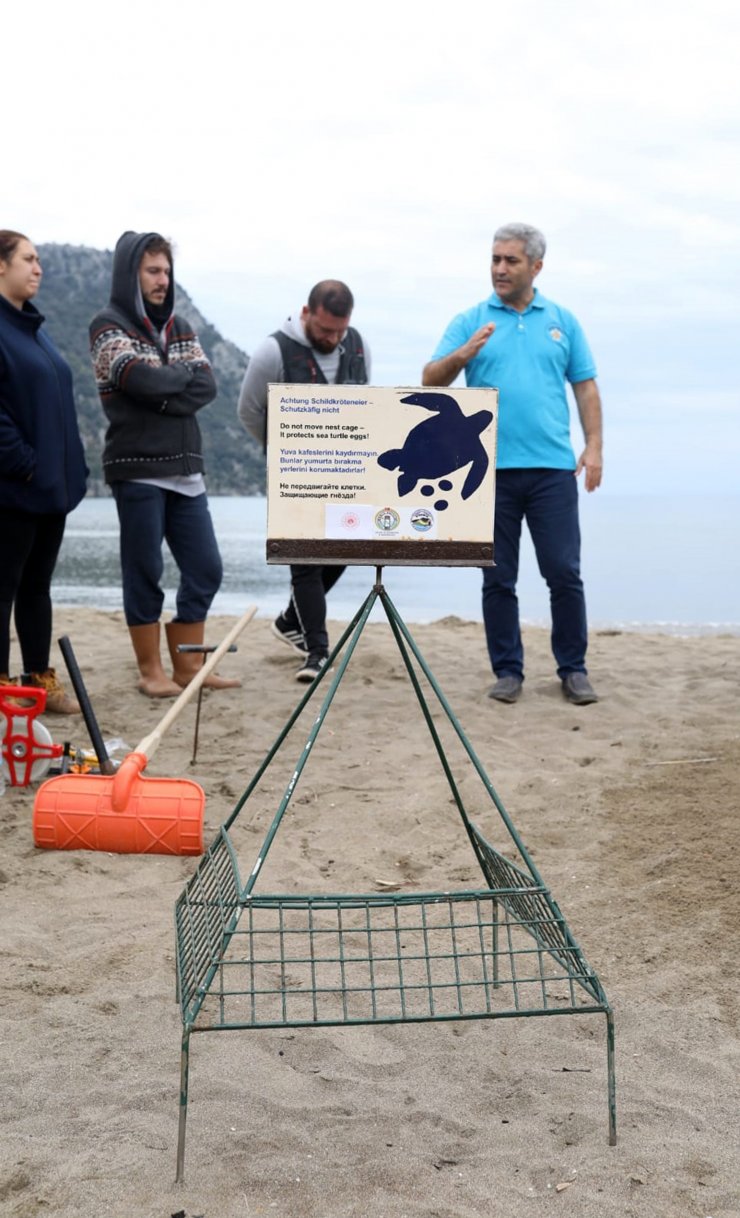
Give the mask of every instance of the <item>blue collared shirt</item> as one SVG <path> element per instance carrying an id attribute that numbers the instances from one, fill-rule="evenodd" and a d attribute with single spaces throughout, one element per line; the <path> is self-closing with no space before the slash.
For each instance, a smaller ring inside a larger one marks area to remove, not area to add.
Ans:
<path id="1" fill-rule="evenodd" d="M 594 360 L 580 325 L 571 313 L 535 291 L 534 299 L 522 314 L 502 302 L 495 293 L 469 310 L 457 315 L 449 324 L 431 359 L 444 358 L 462 345 L 482 326 L 493 321 L 497 329 L 464 371 L 468 387 L 494 387 L 500 390 L 496 468 L 543 468 L 574 469 L 576 464 L 570 437 L 570 414 L 565 382 L 573 384 L 596 377 Z"/>

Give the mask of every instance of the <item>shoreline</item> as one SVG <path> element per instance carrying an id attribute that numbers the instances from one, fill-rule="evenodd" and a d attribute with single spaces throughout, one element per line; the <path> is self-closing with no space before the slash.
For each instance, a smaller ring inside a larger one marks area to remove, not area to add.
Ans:
<path id="1" fill-rule="evenodd" d="M 666 620 L 653 622 L 596 621 L 589 624 L 589 636 L 606 636 L 610 634 L 651 635 L 687 639 L 740 637 L 740 621 L 693 623 Z M 58 588 L 52 585 L 53 608 L 66 612 L 84 611 L 114 614 L 123 612 L 119 603 L 108 605 L 59 597 Z M 232 594 L 219 594 L 209 617 L 237 617 L 251 600 Z M 439 617 L 431 618 L 404 617 L 409 626 L 428 626 L 443 625 L 451 619 L 474 625 L 482 625 L 482 617 L 464 616 L 453 613 L 441 613 Z M 550 632 L 549 622 L 543 619 L 529 619 L 522 617 L 522 629 Z M 340 616 L 333 614 L 329 603 L 328 623 L 336 629 L 348 624 L 352 615 Z M 256 617 L 262 620 L 272 620 L 279 610 L 271 608 L 258 609 Z M 174 613 L 174 594 L 171 590 L 167 595 L 164 613 L 165 618 Z M 372 617 L 373 622 L 384 620 L 382 615 Z"/>

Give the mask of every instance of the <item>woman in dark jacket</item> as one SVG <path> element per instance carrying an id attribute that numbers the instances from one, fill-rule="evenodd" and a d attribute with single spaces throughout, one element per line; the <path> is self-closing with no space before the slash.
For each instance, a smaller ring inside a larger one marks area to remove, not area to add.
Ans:
<path id="1" fill-rule="evenodd" d="M 42 271 L 36 248 L 23 234 L 9 230 L 0 230 L 0 686 L 18 683 L 10 678 L 10 621 L 13 614 L 23 662 L 23 683 L 47 690 L 46 710 L 60 714 L 79 713 L 79 705 L 66 694 L 49 664 L 52 628 L 50 586 L 68 514 L 85 495 L 87 470 L 76 418 L 70 369 L 44 331 L 42 315 L 31 302 L 41 283 Z"/>

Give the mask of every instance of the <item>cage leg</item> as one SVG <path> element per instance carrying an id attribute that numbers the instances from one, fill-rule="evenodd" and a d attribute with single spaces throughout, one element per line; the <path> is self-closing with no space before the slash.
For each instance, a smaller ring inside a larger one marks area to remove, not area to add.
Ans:
<path id="1" fill-rule="evenodd" d="M 609 1119 L 609 1145 L 616 1145 L 617 1141 L 616 1120 L 616 1090 L 615 1067 L 615 1037 L 613 1012 L 608 1009 L 606 1013 L 607 1025 L 607 1076 Z"/>
<path id="2" fill-rule="evenodd" d="M 188 1095 L 189 1057 L 189 1031 L 183 1035 L 181 1055 L 181 1066 L 178 1133 L 177 1158 L 175 1183 L 180 1183 L 184 1182 L 184 1167 L 186 1126 Z"/>

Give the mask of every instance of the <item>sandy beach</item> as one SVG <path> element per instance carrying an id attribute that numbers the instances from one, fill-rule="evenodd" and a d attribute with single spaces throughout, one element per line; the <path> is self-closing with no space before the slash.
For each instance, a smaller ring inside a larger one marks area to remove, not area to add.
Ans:
<path id="1" fill-rule="evenodd" d="M 602 701 L 577 709 L 562 699 L 545 630 L 526 631 L 527 681 L 518 705 L 491 703 L 482 625 L 449 618 L 411 631 L 610 1000 L 616 1016 L 618 1145 L 608 1145 L 604 1018 L 545 1018 L 389 1026 L 243 1031 L 194 1037 L 185 1184 L 174 1185 L 181 1025 L 175 994 L 173 906 L 197 859 L 37 850 L 32 839 L 33 788 L 7 788 L 0 801 L 1 1107 L 0 1214 L 21 1218 L 175 1218 L 520 1218 L 558 1211 L 576 1218 L 737 1218 L 740 1213 L 740 985 L 735 938 L 740 917 L 736 864 L 740 842 L 740 638 L 690 638 L 604 631 L 592 633 L 588 668 Z M 480 876 L 388 627 L 374 622 L 365 632 L 265 865 L 265 891 L 320 892 L 424 891 L 478 886 Z M 192 766 L 194 707 L 188 707 L 168 732 L 147 773 L 196 779 L 206 791 L 206 843 L 229 813 L 298 699 L 295 658 L 269 634 L 269 620 L 255 619 L 219 671 L 242 677 L 243 689 L 205 694 L 197 760 Z M 58 609 L 53 632 L 70 636 L 105 738 L 121 737 L 132 749 L 168 708 L 139 694 L 123 614 Z M 242 874 L 249 871 L 304 742 L 312 716 L 306 712 L 235 829 Z M 88 745 L 83 721 L 42 715 L 55 740 Z M 474 818 L 493 845 L 506 845 L 505 829 L 493 806 L 477 801 Z M 218 643 L 235 619 L 216 616 L 208 622 L 207 640 Z"/>

